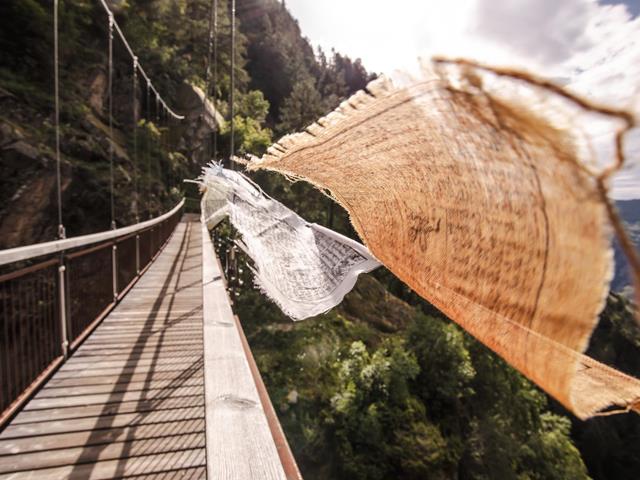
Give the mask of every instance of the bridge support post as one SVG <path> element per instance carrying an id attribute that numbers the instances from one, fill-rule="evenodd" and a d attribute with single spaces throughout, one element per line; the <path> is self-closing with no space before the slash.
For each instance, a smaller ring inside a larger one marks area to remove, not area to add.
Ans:
<path id="1" fill-rule="evenodd" d="M 117 280 L 117 246 L 115 243 L 112 248 L 112 278 L 113 294 L 114 302 L 116 302 L 118 297 Z"/>
<path id="2" fill-rule="evenodd" d="M 58 269 L 59 299 L 59 313 L 61 332 L 61 343 L 62 353 L 65 360 L 68 358 L 68 351 L 69 345 L 67 328 L 66 307 L 65 269 L 61 259 L 61 264 Z"/>

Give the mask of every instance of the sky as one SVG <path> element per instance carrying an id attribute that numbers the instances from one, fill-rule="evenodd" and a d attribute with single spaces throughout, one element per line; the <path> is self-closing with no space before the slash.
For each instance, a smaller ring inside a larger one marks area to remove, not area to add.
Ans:
<path id="1" fill-rule="evenodd" d="M 286 7 L 299 22 L 302 31 L 314 47 L 321 46 L 326 53 L 334 49 L 353 58 L 361 58 L 367 70 L 392 75 L 396 70 L 418 72 L 418 58 L 427 59 L 436 54 L 474 59 L 488 64 L 518 67 L 554 79 L 576 93 L 607 104 L 632 110 L 640 119 L 640 0 L 321 0 L 286 0 Z M 629 166 L 614 178 L 612 197 L 619 199 L 640 198 L 640 127 L 625 145 Z M 599 126 L 593 141 L 598 152 L 610 152 L 610 127 Z"/>

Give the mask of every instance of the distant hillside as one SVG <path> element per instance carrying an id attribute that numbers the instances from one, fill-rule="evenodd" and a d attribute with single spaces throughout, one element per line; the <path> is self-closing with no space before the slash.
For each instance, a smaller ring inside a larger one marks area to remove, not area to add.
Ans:
<path id="1" fill-rule="evenodd" d="M 625 223 L 632 240 L 638 249 L 640 249 L 640 199 L 617 201 L 616 204 L 621 217 Z M 617 241 L 614 242 L 615 264 L 615 275 L 611 287 L 612 291 L 623 292 L 628 298 L 631 292 L 631 280 L 629 266 L 627 261 Z"/>

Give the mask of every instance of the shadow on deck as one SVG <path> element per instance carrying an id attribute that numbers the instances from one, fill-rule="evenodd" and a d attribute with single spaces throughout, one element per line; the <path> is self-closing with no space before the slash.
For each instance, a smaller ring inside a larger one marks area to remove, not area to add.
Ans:
<path id="1" fill-rule="evenodd" d="M 202 239 L 200 225 L 194 216 L 185 215 L 162 253 L 123 300 L 0 435 L 0 478 L 22 479 L 101 478 L 202 478 L 206 477 L 201 260 Z"/>

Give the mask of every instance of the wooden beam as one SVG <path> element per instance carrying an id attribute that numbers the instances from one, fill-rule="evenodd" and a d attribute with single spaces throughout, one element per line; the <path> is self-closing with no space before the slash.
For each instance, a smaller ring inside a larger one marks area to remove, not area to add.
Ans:
<path id="1" fill-rule="evenodd" d="M 230 480 L 273 479 L 286 480 L 286 476 L 245 354 L 239 332 L 235 324 L 221 269 L 215 257 L 213 246 L 207 227 L 202 223 L 202 256 L 204 331 L 205 394 L 206 416 L 206 449 L 208 478 L 219 480 Z"/>

